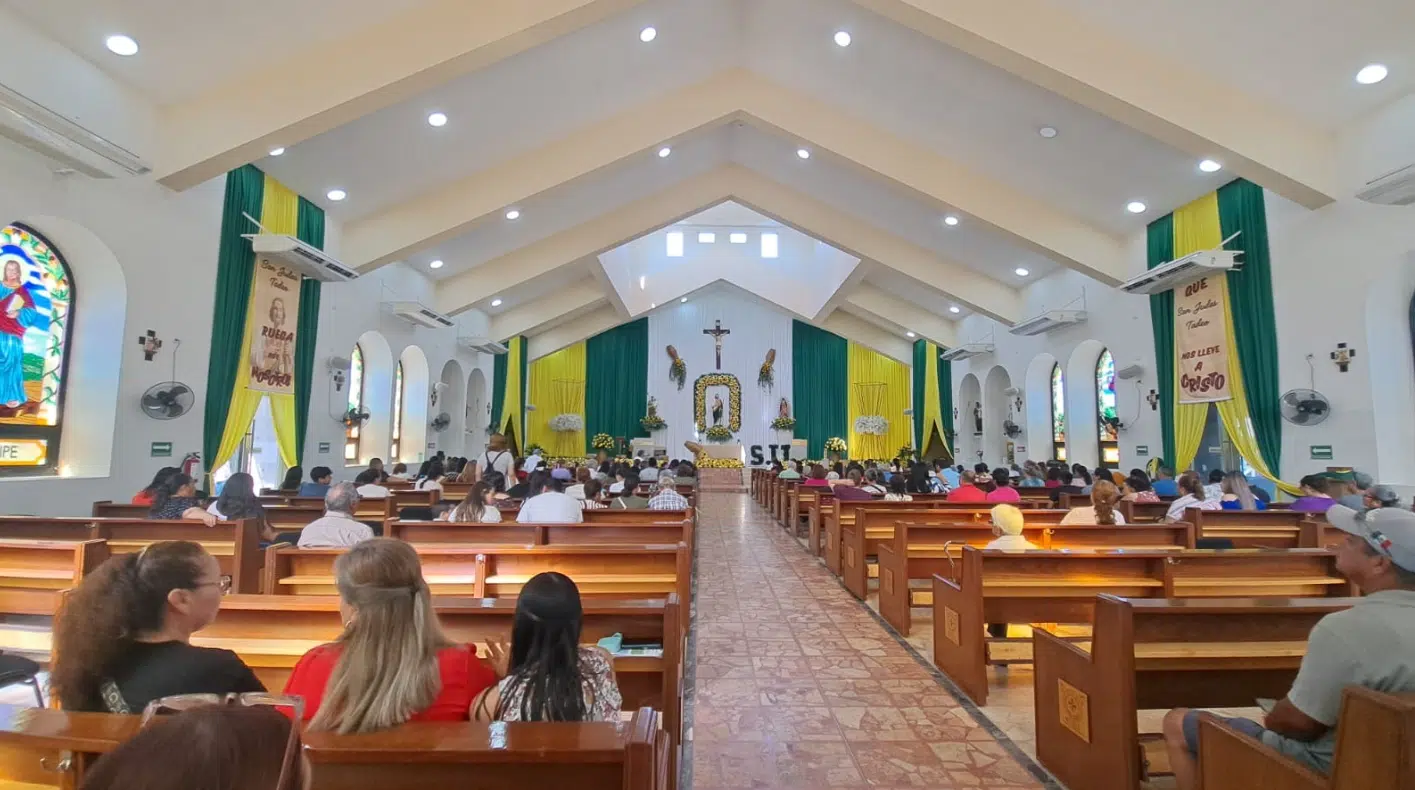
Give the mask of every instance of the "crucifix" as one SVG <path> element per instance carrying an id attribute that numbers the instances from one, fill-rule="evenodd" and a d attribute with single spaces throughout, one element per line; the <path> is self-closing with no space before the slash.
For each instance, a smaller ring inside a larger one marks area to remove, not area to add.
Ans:
<path id="1" fill-rule="evenodd" d="M 724 329 L 721 326 L 720 320 L 715 321 L 715 328 L 702 330 L 705 335 L 711 335 L 714 337 L 716 354 L 716 369 L 721 371 L 721 355 L 723 339 L 724 335 L 730 334 L 730 330 Z"/>
<path id="2" fill-rule="evenodd" d="M 163 341 L 157 338 L 157 333 L 153 330 L 147 330 L 145 335 L 141 335 L 137 338 L 143 350 L 145 361 L 152 361 L 158 350 L 162 347 Z"/>

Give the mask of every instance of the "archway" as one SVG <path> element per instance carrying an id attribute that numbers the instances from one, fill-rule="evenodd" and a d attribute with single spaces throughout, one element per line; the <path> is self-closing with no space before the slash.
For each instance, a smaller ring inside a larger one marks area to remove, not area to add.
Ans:
<path id="1" fill-rule="evenodd" d="M 1067 440 L 1067 460 L 1072 463 L 1080 463 L 1090 470 L 1099 464 L 1098 415 L 1096 384 L 1097 361 L 1106 347 L 1100 341 L 1088 339 L 1077 346 L 1070 355 L 1064 369 L 1066 386 Z"/>
<path id="2" fill-rule="evenodd" d="M 450 419 L 443 429 L 433 431 L 433 439 L 438 449 L 445 450 L 450 456 L 462 456 L 466 454 L 465 441 L 466 411 L 466 388 L 467 380 L 459 363 L 455 359 L 445 362 L 437 386 L 437 403 L 431 408 L 432 420 L 437 421 L 443 413 Z"/>
<path id="3" fill-rule="evenodd" d="M 983 435 L 977 423 L 980 414 L 982 389 L 977 376 L 969 372 L 960 381 L 958 398 L 956 402 L 959 413 L 957 421 L 957 462 L 969 467 L 978 462 L 982 446 Z"/>
<path id="4" fill-rule="evenodd" d="M 373 457 L 385 457 L 391 442 L 394 363 L 391 349 L 386 339 L 377 331 L 370 330 L 360 336 L 357 343 L 363 362 L 361 386 L 363 407 L 371 416 L 360 428 L 356 458 L 346 459 L 346 467 L 365 467 Z M 351 374 L 349 380 L 349 404 L 355 403 L 355 377 Z"/>
<path id="5" fill-rule="evenodd" d="M 430 377 L 428 360 L 423 350 L 414 344 L 403 348 L 399 361 L 403 368 L 402 417 L 398 459 L 410 464 L 424 460 L 432 454 L 427 452 L 430 390 Z"/>
<path id="6" fill-rule="evenodd" d="M 471 372 L 467 383 L 466 436 L 464 447 L 470 457 L 480 452 L 485 446 L 488 438 L 487 427 L 490 423 L 490 407 L 486 374 L 480 367 Z"/>
<path id="7" fill-rule="evenodd" d="M 1054 421 L 1052 397 L 1052 379 L 1057 360 L 1052 354 L 1044 352 L 1033 358 L 1026 371 L 1024 385 L 1025 394 L 1024 405 L 1027 454 L 1028 459 L 1043 461 L 1053 458 Z"/>
<path id="8" fill-rule="evenodd" d="M 1006 434 L 1005 427 L 1007 422 L 1018 422 L 1013 407 L 1013 397 L 1006 392 L 1012 387 L 1010 375 L 1002 365 L 996 365 L 987 372 L 984 384 L 983 410 L 984 424 L 983 441 L 984 459 L 990 466 L 1010 465 L 1012 459 L 1008 450 L 1014 439 Z"/>

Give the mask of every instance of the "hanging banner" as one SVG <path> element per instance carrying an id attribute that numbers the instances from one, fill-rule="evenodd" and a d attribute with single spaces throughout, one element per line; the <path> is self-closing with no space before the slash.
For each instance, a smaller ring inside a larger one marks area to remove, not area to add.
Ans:
<path id="1" fill-rule="evenodd" d="M 1180 403 L 1208 403 L 1231 399 L 1229 376 L 1229 349 L 1225 331 L 1224 298 L 1227 285 L 1225 274 L 1217 274 L 1188 284 L 1174 291 L 1175 319 L 1174 323 L 1177 364 L 1178 399 Z"/>
<path id="2" fill-rule="evenodd" d="M 299 307 L 300 274 L 294 270 L 259 257 L 256 264 L 249 318 L 250 344 L 250 367 L 249 390 L 294 395 L 294 354 Z"/>

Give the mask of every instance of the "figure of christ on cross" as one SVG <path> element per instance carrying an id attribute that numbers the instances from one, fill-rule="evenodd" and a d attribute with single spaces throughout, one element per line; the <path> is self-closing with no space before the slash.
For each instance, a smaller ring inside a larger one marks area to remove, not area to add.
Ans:
<path id="1" fill-rule="evenodd" d="M 722 329 L 720 320 L 716 320 L 714 329 L 704 329 L 703 334 L 713 336 L 715 342 L 716 358 L 716 369 L 721 371 L 721 355 L 723 339 L 724 335 L 730 334 L 730 330 Z"/>

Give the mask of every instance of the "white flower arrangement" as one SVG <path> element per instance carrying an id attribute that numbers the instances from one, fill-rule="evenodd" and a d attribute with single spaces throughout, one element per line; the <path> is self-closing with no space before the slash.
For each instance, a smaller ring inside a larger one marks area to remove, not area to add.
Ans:
<path id="1" fill-rule="evenodd" d="M 584 420 L 582 415 L 573 413 L 558 414 L 549 421 L 549 426 L 554 432 L 572 433 L 582 431 L 584 427 Z"/>
<path id="2" fill-rule="evenodd" d="M 867 435 L 885 435 L 888 431 L 889 421 L 882 416 L 876 415 L 858 416 L 854 423 L 854 429 L 855 433 Z"/>

